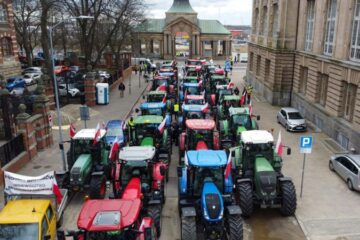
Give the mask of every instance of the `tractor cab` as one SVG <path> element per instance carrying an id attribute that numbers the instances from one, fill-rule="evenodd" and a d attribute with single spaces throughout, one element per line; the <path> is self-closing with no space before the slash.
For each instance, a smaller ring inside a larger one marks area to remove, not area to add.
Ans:
<path id="1" fill-rule="evenodd" d="M 230 239 L 237 239 L 242 240 L 243 232 L 242 226 L 241 209 L 237 206 L 232 197 L 233 184 L 231 174 L 226 171 L 228 162 L 228 158 L 225 151 L 219 151 L 208 150 L 204 151 L 187 151 L 185 154 L 185 166 L 178 167 L 179 185 L 179 210 L 181 213 L 181 221 L 187 223 L 191 222 L 193 224 L 181 224 L 182 237 L 186 234 L 196 237 L 196 228 L 199 226 L 204 235 L 205 239 L 227 239 L 226 236 L 230 236 Z"/>
<path id="2" fill-rule="evenodd" d="M 182 107 L 182 115 L 179 116 L 178 121 L 180 129 L 180 131 L 186 127 L 185 122 L 189 119 L 206 119 L 210 118 L 209 108 L 208 104 L 202 104 L 204 105 L 196 104 L 183 104 Z"/>
<path id="3" fill-rule="evenodd" d="M 237 95 L 223 95 L 219 100 L 217 108 L 217 116 L 219 120 L 226 119 L 229 115 L 229 108 L 232 108 L 230 107 L 236 108 L 241 107 L 240 103 L 241 97 Z"/>
<path id="4" fill-rule="evenodd" d="M 166 102 L 167 95 L 166 91 L 150 91 L 147 95 L 147 102 L 149 103 L 153 103 Z"/>
<path id="5" fill-rule="evenodd" d="M 182 81 L 184 83 L 198 83 L 200 81 L 200 77 L 196 76 L 186 76 L 188 77 L 184 77 Z"/>
<path id="6" fill-rule="evenodd" d="M 219 104 L 219 99 L 223 99 L 223 97 L 229 95 L 233 95 L 234 93 L 233 88 L 229 88 L 229 85 L 218 85 L 220 84 L 216 85 L 216 90 L 211 96 L 211 102 L 212 106 L 215 106 Z"/>
<path id="7" fill-rule="evenodd" d="M 184 97 L 186 98 L 185 99 L 184 103 L 186 104 L 199 105 L 203 105 L 205 104 L 205 100 L 204 95 L 188 95 Z"/>
<path id="8" fill-rule="evenodd" d="M 211 94 L 216 93 L 217 87 L 217 85 L 228 85 L 230 83 L 230 79 L 225 77 L 226 76 L 220 75 L 212 75 L 210 78 L 209 82 L 208 80 L 208 89 Z"/>
<path id="9" fill-rule="evenodd" d="M 153 80 L 152 89 L 150 90 L 155 91 L 164 91 L 168 93 L 170 95 L 175 94 L 175 88 L 171 79 L 169 76 L 155 76 Z"/>
<path id="10" fill-rule="evenodd" d="M 159 74 L 160 77 L 168 77 L 170 81 L 171 86 L 172 85 L 175 85 L 176 87 L 177 83 L 177 72 L 173 70 L 168 70 L 160 69 Z"/>
<path id="11" fill-rule="evenodd" d="M 186 66 L 186 76 L 184 77 L 200 77 L 201 73 L 201 66 L 197 66 L 189 65 L 190 66 Z"/>
<path id="12" fill-rule="evenodd" d="M 140 105 L 141 115 L 152 115 L 161 116 L 166 119 L 166 125 L 167 127 L 171 125 L 171 114 L 172 113 L 168 112 L 167 104 L 163 103 L 164 102 L 151 103 L 145 102 Z"/>
<path id="13" fill-rule="evenodd" d="M 186 95 L 202 95 L 203 93 L 202 81 L 198 82 L 200 83 L 183 83 L 182 87 L 180 87 L 179 97 L 181 104 L 184 100 Z"/>

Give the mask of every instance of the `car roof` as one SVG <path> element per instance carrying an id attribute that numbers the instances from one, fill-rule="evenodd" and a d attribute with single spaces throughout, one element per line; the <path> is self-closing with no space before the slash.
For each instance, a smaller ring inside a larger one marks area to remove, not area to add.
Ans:
<path id="1" fill-rule="evenodd" d="M 186 127 L 193 130 L 213 130 L 215 127 L 215 121 L 211 119 L 188 119 L 190 120 L 186 120 Z"/>
<path id="2" fill-rule="evenodd" d="M 119 157 L 120 160 L 133 161 L 142 161 L 150 159 L 153 159 L 156 153 L 156 151 L 155 147 L 143 146 L 134 146 L 130 147 L 126 147 L 122 148 L 120 152 Z"/>
<path id="3" fill-rule="evenodd" d="M 246 144 L 260 144 L 265 143 L 274 142 L 274 139 L 271 133 L 265 130 L 249 130 L 251 131 L 246 131 L 241 134 L 241 141 L 245 143 Z"/>
<path id="4" fill-rule="evenodd" d="M 300 111 L 295 108 L 289 107 L 285 107 L 280 109 L 283 110 L 287 112 L 298 112 Z"/>
<path id="5" fill-rule="evenodd" d="M 95 129 L 82 129 L 78 132 L 77 132 L 73 138 L 74 139 L 90 139 L 90 140 L 95 138 L 95 135 L 97 130 Z M 106 135 L 106 130 L 104 129 L 100 129 L 100 138 L 104 137 L 105 133 Z"/>
<path id="6" fill-rule="evenodd" d="M 142 115 L 134 118 L 134 124 L 148 124 L 146 123 L 153 124 L 159 124 L 163 121 L 163 117 L 162 116 L 152 115 Z"/>
<path id="7" fill-rule="evenodd" d="M 352 160 L 356 165 L 358 165 L 359 168 L 360 166 L 360 155 L 358 154 L 345 154 L 343 155 L 339 154 L 341 155 L 337 155 L 337 157 L 342 156 L 346 156 Z"/>
<path id="8" fill-rule="evenodd" d="M 187 162 L 190 166 L 201 167 L 218 167 L 225 166 L 227 163 L 228 159 L 225 151 L 217 150 L 219 151 L 211 150 L 203 150 L 199 151 L 187 151 L 186 154 Z"/>

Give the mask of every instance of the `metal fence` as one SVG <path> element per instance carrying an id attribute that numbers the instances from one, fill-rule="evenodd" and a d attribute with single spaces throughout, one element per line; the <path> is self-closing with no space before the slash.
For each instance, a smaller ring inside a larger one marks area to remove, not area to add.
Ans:
<path id="1" fill-rule="evenodd" d="M 22 133 L 19 135 L 18 135 L 0 147 L 0 158 L 1 166 L 4 166 L 10 162 L 22 152 L 25 150 Z"/>

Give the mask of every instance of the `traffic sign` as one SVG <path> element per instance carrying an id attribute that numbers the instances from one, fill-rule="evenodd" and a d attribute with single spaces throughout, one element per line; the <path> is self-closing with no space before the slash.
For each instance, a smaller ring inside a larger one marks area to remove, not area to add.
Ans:
<path id="1" fill-rule="evenodd" d="M 312 152 L 313 138 L 312 136 L 301 136 L 300 139 L 300 152 L 306 154 L 310 154 Z"/>
<path id="2" fill-rule="evenodd" d="M 48 116 L 49 126 L 52 127 L 53 125 L 52 115 L 50 113 Z"/>

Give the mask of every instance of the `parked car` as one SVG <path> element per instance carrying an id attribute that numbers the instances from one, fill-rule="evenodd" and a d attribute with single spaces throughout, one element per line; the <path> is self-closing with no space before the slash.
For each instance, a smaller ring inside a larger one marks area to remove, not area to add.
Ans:
<path id="1" fill-rule="evenodd" d="M 25 88 L 15 88 L 9 93 L 12 95 L 20 96 L 23 95 L 24 91 Z"/>
<path id="2" fill-rule="evenodd" d="M 67 94 L 72 97 L 76 97 L 80 95 L 80 90 L 76 88 L 71 84 L 68 84 L 68 90 L 67 92 L 67 88 L 66 84 L 60 84 L 58 85 L 59 95 L 62 96 L 67 96 Z"/>
<path id="3" fill-rule="evenodd" d="M 329 162 L 329 166 L 330 170 L 335 172 L 342 178 L 346 181 L 347 185 L 350 190 L 353 190 L 360 191 L 360 155 L 350 154 L 338 154 L 331 157 Z"/>
<path id="4" fill-rule="evenodd" d="M 69 67 L 67 66 L 62 65 L 58 65 L 57 67 L 56 65 L 54 71 L 56 75 L 60 74 L 65 71 L 68 71 L 69 69 Z"/>
<path id="5" fill-rule="evenodd" d="M 97 74 L 101 79 L 106 81 L 110 79 L 111 76 L 107 71 L 99 70 L 98 69 Z"/>
<path id="6" fill-rule="evenodd" d="M 242 53 L 241 52 L 239 61 L 242 62 L 248 62 L 248 53 Z"/>
<path id="7" fill-rule="evenodd" d="M 26 84 L 31 84 L 37 82 L 37 79 L 38 81 L 41 77 L 42 73 L 27 73 L 23 75 L 23 79 L 25 80 Z"/>
<path id="8" fill-rule="evenodd" d="M 121 120 L 109 120 L 106 126 L 107 133 L 106 131 L 105 140 L 107 145 L 110 146 L 112 145 L 116 138 L 118 138 L 119 144 L 121 146 L 123 146 L 125 143 L 125 135 L 123 130 L 123 126 L 124 122 Z"/>
<path id="9" fill-rule="evenodd" d="M 21 77 L 12 77 L 8 79 L 7 78 L 7 82 L 6 87 L 9 92 L 10 92 L 15 88 L 24 88 L 26 84 L 25 80 Z"/>
<path id="10" fill-rule="evenodd" d="M 277 115 L 277 122 L 281 124 L 285 127 L 287 131 L 306 131 L 307 127 L 306 121 L 305 120 L 297 109 L 288 107 L 285 107 L 280 110 Z"/>
<path id="11" fill-rule="evenodd" d="M 25 69 L 24 70 L 22 73 L 22 75 L 24 75 L 28 73 L 37 73 L 42 74 L 42 72 L 41 67 L 29 67 Z"/>

